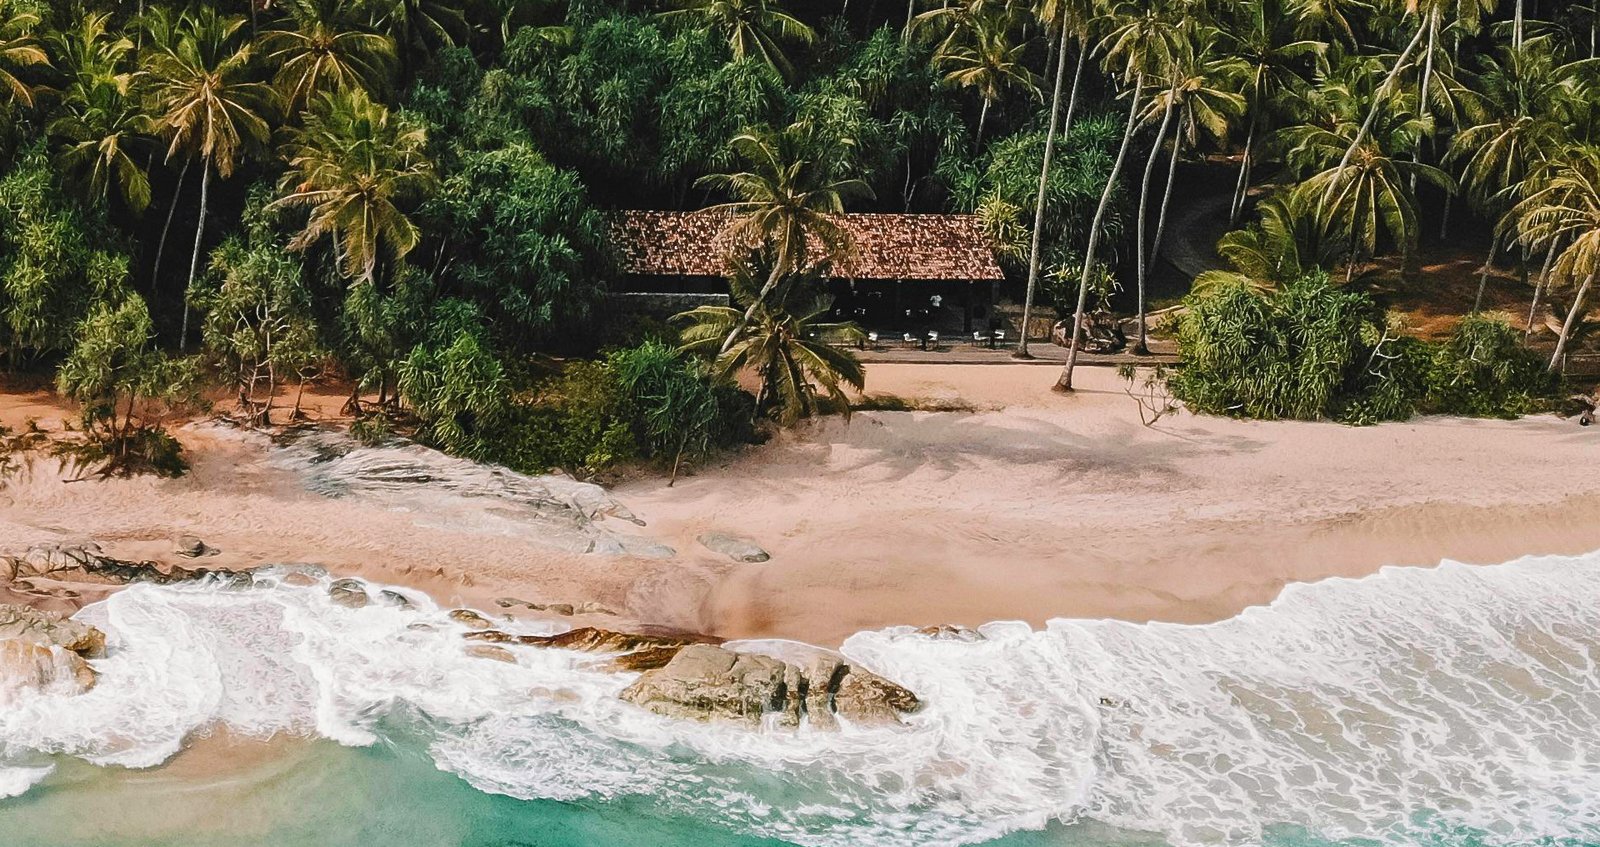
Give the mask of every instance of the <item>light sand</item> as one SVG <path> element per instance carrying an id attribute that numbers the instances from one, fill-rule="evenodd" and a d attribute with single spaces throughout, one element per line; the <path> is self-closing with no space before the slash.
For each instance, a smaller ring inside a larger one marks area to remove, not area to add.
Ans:
<path id="1" fill-rule="evenodd" d="M 1600 432 L 1551 417 L 1505 422 L 1433 419 L 1361 429 L 1325 424 L 1243 422 L 1181 415 L 1147 428 L 1110 369 L 1081 369 L 1079 393 L 1050 394 L 1055 368 L 1023 365 L 930 366 L 877 364 L 868 373 L 871 392 L 965 402 L 994 411 L 974 413 L 871 413 L 812 423 L 699 469 L 670 488 L 659 478 L 624 483 L 616 496 L 650 525 L 641 531 L 679 549 L 673 560 L 567 555 L 527 539 L 429 523 L 417 514 L 310 494 L 291 474 L 264 462 L 260 439 L 204 427 L 184 430 L 195 469 L 184 479 L 65 483 L 49 462 L 0 489 L 0 550 L 46 541 L 98 539 L 114 555 L 172 561 L 172 535 L 192 532 L 225 552 L 200 564 L 230 568 L 279 561 L 309 561 L 430 592 L 443 601 L 487 607 L 501 594 L 545 603 L 599 601 L 635 622 L 694 629 L 731 637 L 780 636 L 831 644 L 863 628 L 1078 616 L 1208 622 L 1272 599 L 1288 581 L 1367 574 L 1386 564 L 1432 564 L 1444 558 L 1493 563 L 1532 553 L 1576 553 L 1600 548 L 1600 493 L 1591 485 Z M 774 554 L 766 564 L 734 564 L 698 546 L 694 537 L 711 529 L 747 534 Z M 0 419 L 16 416 L 2 408 L 18 396 L 0 394 Z"/>

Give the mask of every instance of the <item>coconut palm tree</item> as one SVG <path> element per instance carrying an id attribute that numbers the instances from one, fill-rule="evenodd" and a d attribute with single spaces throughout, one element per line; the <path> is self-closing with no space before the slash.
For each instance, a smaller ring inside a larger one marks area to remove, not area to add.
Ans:
<path id="1" fill-rule="evenodd" d="M 975 132 L 974 149 L 981 149 L 987 118 L 992 106 L 1014 88 L 1037 98 L 1038 88 L 1035 76 L 1025 63 L 1027 45 L 1011 38 L 1011 16 L 1000 9 L 980 15 L 962 19 L 952 36 L 944 42 L 934 56 L 934 61 L 941 71 L 945 85 L 976 90 L 982 102 Z"/>
<path id="2" fill-rule="evenodd" d="M 133 92 L 113 78 L 102 78 L 91 82 L 76 81 L 68 88 L 61 115 L 49 124 L 48 132 L 63 144 L 57 158 L 64 171 L 84 183 L 90 197 L 103 201 L 116 189 L 129 209 L 137 215 L 147 208 L 151 199 L 150 177 L 133 154 L 149 143 L 154 121 L 143 112 L 137 92 Z"/>
<path id="3" fill-rule="evenodd" d="M 343 274 L 354 282 L 373 282 L 384 256 L 397 263 L 418 244 L 420 232 L 401 207 L 421 199 L 435 185 L 435 172 L 425 153 L 427 140 L 424 130 L 406 125 L 359 89 L 321 94 L 290 146 L 290 167 L 280 185 L 283 195 L 271 206 L 302 206 L 311 208 L 305 228 L 290 242 L 290 249 L 302 250 L 330 237 Z"/>
<path id="4" fill-rule="evenodd" d="M 732 284 L 735 302 L 747 302 L 755 308 L 755 320 L 733 307 L 702 306 L 674 317 L 681 325 L 682 350 L 714 356 L 713 371 L 717 377 L 730 381 L 745 370 L 755 371 L 761 383 L 756 407 L 786 425 L 822 410 L 819 394 L 828 397 L 832 406 L 849 415 L 849 403 L 843 385 L 861 392 L 866 377 L 860 361 L 848 349 L 829 342 L 834 341 L 850 342 L 865 337 L 854 323 L 828 323 L 820 320 L 831 309 L 831 296 L 800 286 L 787 287 L 782 298 L 755 300 L 753 279 L 746 269 L 735 273 Z M 738 343 L 724 349 L 721 342 L 731 333 L 738 335 Z"/>
<path id="5" fill-rule="evenodd" d="M 13 9 L 10 0 L 0 0 L 0 93 L 13 102 L 29 108 L 34 104 L 35 88 L 16 75 L 31 67 L 47 65 L 50 59 L 33 32 L 40 22 L 39 16 L 30 11 Z"/>
<path id="6" fill-rule="evenodd" d="M 471 30 L 459 0 L 355 0 L 352 11 L 371 20 L 376 30 L 387 34 L 396 46 L 403 75 L 408 75 L 415 57 L 428 55 L 441 48 L 461 43 L 470 35 Z"/>
<path id="7" fill-rule="evenodd" d="M 264 32 L 261 39 L 261 49 L 267 62 L 276 67 L 274 80 L 287 110 L 295 112 L 324 92 L 360 88 L 370 93 L 381 93 L 387 89 L 393 76 L 396 53 L 395 43 L 386 36 L 357 28 L 341 0 L 289 0 L 285 5 L 289 26 Z"/>
<path id="8" fill-rule="evenodd" d="M 749 298 L 743 319 L 730 326 L 722 350 L 731 349 L 741 332 L 782 282 L 792 274 L 807 271 L 822 263 L 839 263 L 854 249 L 848 233 L 837 221 L 847 198 L 871 195 L 863 180 L 840 177 L 836 163 L 842 158 L 835 149 L 820 149 L 812 127 L 799 122 L 781 131 L 761 129 L 736 136 L 729 145 L 748 170 L 703 176 L 696 185 L 728 193 L 737 199 L 708 209 L 702 213 L 723 213 L 732 216 L 723 237 L 729 248 L 730 268 L 746 264 L 752 254 L 760 254 L 769 275 L 757 293 Z M 820 255 L 812 255 L 811 241 L 820 249 Z"/>
<path id="9" fill-rule="evenodd" d="M 1529 175 L 1551 152 L 1562 149 L 1569 140 L 1568 126 L 1577 118 L 1570 106 L 1592 93 L 1585 70 L 1593 62 L 1562 63 L 1548 37 L 1539 37 L 1502 51 L 1500 58 L 1484 57 L 1482 72 L 1470 78 L 1470 84 L 1458 84 L 1456 91 L 1467 124 L 1456 134 L 1446 161 L 1463 162 L 1462 181 L 1473 204 L 1493 217 L 1520 200 Z M 1484 288 L 1502 233 L 1496 233 L 1481 275 L 1474 311 L 1481 305 Z M 1536 311 L 1544 274 L 1534 293 Z"/>
<path id="10" fill-rule="evenodd" d="M 1219 240 L 1215 251 L 1233 270 L 1209 269 L 1196 277 L 1191 290 L 1202 292 L 1230 284 L 1240 284 L 1259 291 L 1273 290 L 1288 285 L 1313 269 L 1333 263 L 1335 259 L 1326 248 L 1327 242 L 1313 230 L 1313 217 L 1295 208 L 1297 199 L 1293 192 L 1280 191 L 1265 198 L 1256 207 L 1258 220 L 1246 227 L 1229 232 Z"/>
<path id="11" fill-rule="evenodd" d="M 202 166 L 200 206 L 187 289 L 191 288 L 198 270 L 208 210 L 210 177 L 213 171 L 225 180 L 250 148 L 266 143 L 270 130 L 266 118 L 275 109 L 276 99 L 271 88 L 253 78 L 251 47 L 243 36 L 244 19 L 224 17 L 207 5 L 197 12 L 152 25 L 148 59 L 152 95 L 159 108 L 158 131 L 168 139 L 167 160 L 181 153 L 190 156 Z M 186 345 L 189 307 L 186 295 L 179 346 Z"/>
<path id="12" fill-rule="evenodd" d="M 1303 90 L 1307 83 L 1304 74 L 1323 62 L 1328 46 L 1325 42 L 1297 37 L 1293 34 L 1296 21 L 1286 4 L 1292 0 L 1245 0 L 1239 6 L 1246 25 L 1221 30 L 1220 34 L 1230 39 L 1229 49 L 1245 69 L 1238 77 L 1247 125 L 1239 173 L 1230 210 L 1230 220 L 1237 224 L 1243 212 L 1258 146 L 1257 141 L 1270 126 L 1266 123 L 1269 112 L 1283 98 Z"/>
<path id="13" fill-rule="evenodd" d="M 1428 125 L 1410 113 L 1385 113 L 1383 120 L 1367 124 L 1362 143 L 1352 145 L 1354 125 L 1347 122 L 1332 130 L 1314 126 L 1295 127 L 1280 133 L 1291 163 L 1304 170 L 1313 170 L 1343 153 L 1337 164 L 1325 167 L 1310 175 L 1296 189 L 1301 207 L 1312 213 L 1320 234 L 1343 239 L 1348 247 L 1346 280 L 1352 278 L 1359 257 L 1376 253 L 1381 231 L 1408 257 L 1415 249 L 1419 231 L 1417 207 L 1409 184 L 1417 178 L 1450 192 L 1455 184 L 1445 172 L 1402 154 L 1412 152 Z"/>
<path id="14" fill-rule="evenodd" d="M 1560 331 L 1550 365 L 1552 372 L 1559 368 L 1575 323 L 1586 314 L 1584 306 L 1588 294 L 1600 272 L 1600 147 L 1590 144 L 1576 144 L 1544 163 L 1530 178 L 1533 188 L 1509 213 L 1508 226 L 1512 227 L 1518 241 L 1534 250 L 1546 249 L 1557 251 L 1552 267 L 1553 277 L 1579 285 Z"/>
<path id="15" fill-rule="evenodd" d="M 1147 78 L 1159 77 L 1174 65 L 1187 46 L 1180 19 L 1173 15 L 1170 9 L 1155 3 L 1117 2 L 1110 14 L 1110 32 L 1098 45 L 1108 70 L 1116 72 L 1132 86 L 1125 92 L 1129 99 L 1128 115 L 1119 149 L 1102 192 L 1088 233 L 1066 363 L 1054 389 L 1065 392 L 1073 390 L 1072 379 L 1077 359 L 1091 278 L 1096 264 L 1096 252 L 1102 227 L 1139 123 L 1139 116 L 1145 107 L 1144 92 Z"/>
<path id="16" fill-rule="evenodd" d="M 717 33 L 727 42 L 735 62 L 752 56 L 778 70 L 786 78 L 794 78 L 794 66 L 783 51 L 782 42 L 792 42 L 806 47 L 815 42 L 816 34 L 810 27 L 786 12 L 773 0 L 688 0 L 681 7 L 659 14 L 663 20 L 689 22 Z"/>
<path id="17" fill-rule="evenodd" d="M 1226 89 L 1233 78 L 1243 73 L 1242 63 L 1235 57 L 1216 52 L 1218 31 L 1209 27 L 1195 27 L 1191 49 L 1184 51 L 1167 71 L 1170 83 L 1165 90 L 1157 93 L 1148 107 L 1147 120 L 1159 111 L 1164 117 L 1147 162 L 1141 186 L 1137 251 L 1137 338 L 1134 352 L 1148 353 L 1145 297 L 1148 269 L 1158 258 L 1178 166 L 1183 149 L 1196 149 L 1203 138 L 1209 138 L 1220 144 L 1226 140 L 1229 125 L 1245 108 L 1244 96 Z M 1155 235 L 1147 250 L 1144 233 L 1151 176 L 1167 131 L 1175 118 L 1176 122 L 1168 164 L 1166 183 L 1160 204 Z"/>
<path id="18" fill-rule="evenodd" d="M 1028 279 L 1025 292 L 1022 326 L 1029 326 L 1040 271 L 1042 235 L 1045 216 L 1046 192 L 1059 126 L 1062 137 L 1070 133 L 1084 68 L 1090 51 L 1087 44 L 1090 24 L 1094 16 L 1093 0 L 1044 0 L 1036 12 L 1047 32 L 1054 28 L 1059 34 L 1059 43 L 1045 147 L 1036 197 L 1034 217 L 1028 260 Z M 1067 51 L 1074 38 L 1079 46 L 1071 91 L 1067 102 L 1063 125 L 1062 104 L 1062 90 Z M 1020 359 L 1029 359 L 1027 332 L 1023 332 L 1014 356 Z"/>

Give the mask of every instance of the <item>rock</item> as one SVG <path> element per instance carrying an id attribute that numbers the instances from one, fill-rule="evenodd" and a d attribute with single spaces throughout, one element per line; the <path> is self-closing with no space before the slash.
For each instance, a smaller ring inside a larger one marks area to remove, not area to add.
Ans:
<path id="1" fill-rule="evenodd" d="M 698 644 L 685 646 L 664 665 L 647 670 L 619 696 L 623 699 L 666 717 L 711 721 L 729 721 L 758 726 L 765 714 L 774 713 L 779 726 L 796 727 L 803 722 L 820 731 L 837 730 L 839 717 L 857 726 L 899 726 L 902 715 L 920 709 L 920 700 L 906 688 L 849 663 L 837 654 L 813 648 L 798 649 L 771 656 L 731 651 L 716 645 Z M 626 665 L 633 657 L 622 657 L 617 664 Z"/>
<path id="2" fill-rule="evenodd" d="M 474 630 L 487 630 L 492 628 L 491 622 L 475 611 L 467 609 L 455 609 L 448 614 L 449 618 Z"/>
<path id="3" fill-rule="evenodd" d="M 0 641 L 0 705 L 7 704 L 19 693 L 25 691 L 53 691 L 75 695 L 88 691 L 96 681 L 96 674 L 79 654 L 57 647 L 17 640 Z"/>
<path id="4" fill-rule="evenodd" d="M 546 605 L 543 608 L 553 614 L 561 616 L 572 616 L 574 612 L 574 606 L 570 604 L 560 603 Z"/>
<path id="5" fill-rule="evenodd" d="M 899 725 L 901 714 L 916 711 L 921 703 L 913 692 L 895 683 L 857 667 L 850 666 L 838 683 L 833 696 L 834 712 L 854 724 L 872 726 Z"/>
<path id="6" fill-rule="evenodd" d="M 141 582 L 172 584 L 219 576 L 233 580 L 235 585 L 244 585 L 253 580 L 248 572 L 218 569 L 171 567 L 164 571 L 155 561 L 133 562 L 104 556 L 97 544 L 80 545 L 42 545 L 31 548 L 21 556 L 0 556 L 0 574 L 16 580 L 44 577 L 63 581 L 72 580 L 119 585 Z"/>
<path id="7" fill-rule="evenodd" d="M 516 657 L 508 650 L 502 647 L 490 644 L 477 644 L 467 646 L 466 652 L 469 657 L 488 659 L 516 665 Z"/>
<path id="8" fill-rule="evenodd" d="M 105 635 L 94 627 L 53 614 L 22 606 L 0 605 L 0 704 L 7 703 L 16 693 L 28 690 L 78 694 L 92 687 L 97 677 L 85 659 L 104 655 Z"/>
<path id="9" fill-rule="evenodd" d="M 315 585 L 319 580 L 314 576 L 305 572 L 297 571 L 286 574 L 282 579 L 284 585 L 299 587 L 309 587 Z"/>
<path id="10" fill-rule="evenodd" d="M 620 655 L 611 663 L 612 669 L 626 671 L 644 671 L 664 667 L 682 649 L 681 645 L 649 647 Z"/>
<path id="11" fill-rule="evenodd" d="M 667 717 L 701 720 L 730 720 L 756 727 L 765 713 L 781 709 L 786 699 L 785 676 L 788 666 L 777 659 L 753 654 L 736 653 L 715 645 L 696 644 L 685 647 L 664 667 L 646 673 L 621 693 L 622 699 Z"/>
<path id="12" fill-rule="evenodd" d="M 190 558 L 217 555 L 220 551 L 207 545 L 199 537 L 192 535 L 179 535 L 175 541 L 175 553 Z"/>
<path id="13" fill-rule="evenodd" d="M 395 591 L 386 589 L 379 592 L 379 599 L 384 605 L 404 610 L 408 610 L 413 608 L 413 604 L 403 595 Z"/>
<path id="14" fill-rule="evenodd" d="M 617 612 L 601 604 L 591 601 L 575 605 L 573 614 L 584 615 L 590 614 L 597 615 L 616 616 Z"/>
<path id="15" fill-rule="evenodd" d="M 353 579 L 341 579 L 333 582 L 330 586 L 328 592 L 330 598 L 335 604 L 354 609 L 365 608 L 370 602 L 370 598 L 361 582 Z"/>
<path id="16" fill-rule="evenodd" d="M 87 658 L 96 658 L 104 654 L 106 635 L 95 627 L 53 613 L 41 611 L 26 606 L 0 605 L 0 640 L 25 642 L 59 647 Z"/>
<path id="17" fill-rule="evenodd" d="M 980 632 L 967 627 L 958 625 L 944 624 L 940 625 L 923 627 L 917 630 L 917 634 L 921 634 L 936 640 L 951 640 L 967 642 L 973 642 L 985 640 L 985 636 Z"/>
<path id="18" fill-rule="evenodd" d="M 714 552 L 725 555 L 737 562 L 748 563 L 759 563 L 768 561 L 771 557 L 765 550 L 749 539 L 722 532 L 710 532 L 699 535 L 697 539 L 701 545 Z"/>
<path id="19" fill-rule="evenodd" d="M 849 667 L 836 657 L 827 655 L 817 655 L 807 666 L 804 673 L 805 687 L 803 707 L 813 727 L 820 730 L 830 731 L 836 729 L 838 725 L 834 715 L 833 693 L 837 687 L 839 679 Z"/>

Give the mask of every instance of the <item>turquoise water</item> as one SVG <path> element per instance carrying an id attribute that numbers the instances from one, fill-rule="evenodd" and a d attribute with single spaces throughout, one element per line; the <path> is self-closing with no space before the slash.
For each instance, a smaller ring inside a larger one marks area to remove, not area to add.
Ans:
<path id="1" fill-rule="evenodd" d="M 976 640 L 933 639 L 904 628 L 856 634 L 842 646 L 846 656 L 918 691 L 927 704 L 902 727 L 754 731 L 658 718 L 617 698 L 632 676 L 611 671 L 602 656 L 518 647 L 515 664 L 471 657 L 448 610 L 413 592 L 411 606 L 346 609 L 329 602 L 326 584 L 294 585 L 266 572 L 244 591 L 213 584 L 131 587 L 79 613 L 111 639 L 92 692 L 28 692 L 0 708 L 0 792 L 0 847 L 370 847 L 955 847 L 1155 847 L 1576 847 L 1600 844 L 1600 554 L 1522 560 L 1497 567 L 1392 568 L 1374 577 L 1290 587 L 1276 603 L 1209 626 L 1056 620 L 1038 631 L 1020 623 L 991 623 Z"/>
<path id="2" fill-rule="evenodd" d="M 791 842 L 745 836 L 711 822 L 664 815 L 645 797 L 594 803 L 527 801 L 478 792 L 459 779 L 438 770 L 415 739 L 400 738 L 360 749 L 303 740 L 272 744 L 270 757 L 253 750 L 249 765 L 223 768 L 216 778 L 186 772 L 184 765 L 144 770 L 104 769 L 65 760 L 56 774 L 25 796 L 0 802 L 0 847 L 231 847 L 778 847 Z M 1013 834 L 987 843 L 983 847 L 1157 847 L 1169 842 L 1154 835 L 1126 832 L 1087 822 Z M 1327 840 L 1292 828 L 1278 828 L 1263 841 L 1264 847 L 1377 847 L 1372 839 Z M 1419 847 L 1481 847 L 1509 843 L 1492 831 L 1456 829 L 1414 842 Z M 1517 843 L 1537 847 L 1590 847 L 1598 842 L 1575 839 L 1540 839 Z"/>
<path id="3" fill-rule="evenodd" d="M 459 778 L 437 770 L 418 741 L 401 737 L 366 748 L 348 748 L 327 742 L 297 741 L 272 745 L 270 757 L 241 768 L 224 766 L 215 778 L 187 772 L 181 757 L 172 767 L 143 770 L 103 769 L 65 759 L 56 774 L 24 796 L 0 802 L 0 846 L 20 847 L 376 847 L 776 847 L 790 842 L 746 836 L 709 822 L 662 814 L 646 796 L 601 802 L 526 801 L 476 791 Z M 1057 831 L 1021 833 L 993 842 L 994 847 L 1035 847 L 1088 842 Z M 1123 844 L 1161 843 L 1140 839 Z"/>

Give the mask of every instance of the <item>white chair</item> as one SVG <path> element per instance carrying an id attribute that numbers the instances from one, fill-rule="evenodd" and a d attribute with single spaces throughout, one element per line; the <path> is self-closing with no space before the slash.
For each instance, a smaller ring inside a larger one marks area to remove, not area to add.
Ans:
<path id="1" fill-rule="evenodd" d="M 1002 329 L 996 329 L 991 340 L 991 347 L 1000 345 L 1005 342 L 1006 332 Z"/>
<path id="2" fill-rule="evenodd" d="M 927 344 L 930 349 L 937 349 L 939 338 L 939 333 L 936 331 L 929 331 L 927 335 Z"/>

